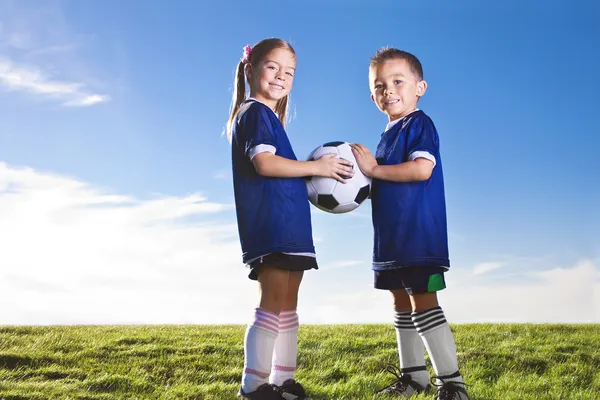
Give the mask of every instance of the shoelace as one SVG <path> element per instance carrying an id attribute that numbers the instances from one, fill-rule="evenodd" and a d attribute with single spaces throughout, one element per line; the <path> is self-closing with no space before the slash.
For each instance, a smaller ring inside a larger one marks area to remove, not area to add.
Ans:
<path id="1" fill-rule="evenodd" d="M 444 379 L 436 376 L 431 377 L 431 384 L 437 388 L 436 398 L 443 400 L 452 400 L 456 398 L 456 395 L 462 393 L 462 389 L 463 391 L 465 386 L 470 386 L 463 382 L 453 381 L 444 381 Z M 451 376 L 445 378 L 447 379 L 453 377 L 455 377 L 454 374 Z M 441 385 L 437 383 L 437 380 L 441 381 Z"/>
<path id="2" fill-rule="evenodd" d="M 393 383 L 378 391 L 378 393 L 382 392 L 389 389 L 393 389 L 397 393 L 401 394 L 405 391 L 407 387 L 412 381 L 411 375 L 402 374 L 401 369 L 396 366 L 392 364 L 388 364 L 386 367 L 386 371 L 394 375 L 396 379 Z"/>

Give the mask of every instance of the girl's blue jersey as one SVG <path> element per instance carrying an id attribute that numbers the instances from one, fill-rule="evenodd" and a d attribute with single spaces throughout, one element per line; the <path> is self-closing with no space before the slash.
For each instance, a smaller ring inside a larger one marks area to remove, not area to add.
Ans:
<path id="1" fill-rule="evenodd" d="M 276 156 L 297 160 L 285 131 L 278 118 L 269 107 L 257 101 L 247 100 L 241 107 L 232 128 L 232 162 L 234 189 L 238 227 L 244 263 L 266 254 L 275 252 L 298 253 L 314 253 L 310 209 L 306 185 L 303 178 L 285 178 L 263 177 L 256 172 L 249 155 L 250 150 L 259 145 L 274 146 Z"/>

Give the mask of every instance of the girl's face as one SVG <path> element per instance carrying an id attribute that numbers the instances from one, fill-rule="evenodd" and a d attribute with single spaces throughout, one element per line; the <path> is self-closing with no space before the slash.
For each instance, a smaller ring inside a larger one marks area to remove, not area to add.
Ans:
<path id="1" fill-rule="evenodd" d="M 246 71 L 250 88 L 250 96 L 274 109 L 278 101 L 288 95 L 292 88 L 296 65 L 296 57 L 290 50 L 283 48 L 276 48 L 269 53 L 256 65 L 246 64 Z"/>

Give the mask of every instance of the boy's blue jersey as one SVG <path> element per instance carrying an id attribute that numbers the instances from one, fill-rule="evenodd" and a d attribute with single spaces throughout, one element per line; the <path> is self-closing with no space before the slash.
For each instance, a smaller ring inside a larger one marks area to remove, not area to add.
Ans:
<path id="1" fill-rule="evenodd" d="M 285 131 L 278 118 L 268 106 L 256 101 L 249 100 L 242 104 L 232 128 L 232 161 L 234 188 L 237 218 L 244 263 L 256 258 L 272 252 L 315 253 L 313 242 L 310 209 L 306 185 L 303 178 L 285 178 L 263 177 L 256 172 L 249 155 L 250 150 L 258 145 L 267 145 L 275 147 L 275 155 L 293 160 L 297 160 Z"/>
<path id="2" fill-rule="evenodd" d="M 438 134 L 432 121 L 423 111 L 417 110 L 383 133 L 375 155 L 379 165 L 394 165 L 411 160 L 410 155 L 415 152 L 425 152 L 435 157 L 436 162 L 431 177 L 425 181 L 405 183 L 373 179 L 371 196 L 374 231 L 374 244 L 373 269 L 377 270 L 413 266 L 431 266 L 450 267 L 448 249 L 446 212 L 442 164 L 440 157 Z"/>

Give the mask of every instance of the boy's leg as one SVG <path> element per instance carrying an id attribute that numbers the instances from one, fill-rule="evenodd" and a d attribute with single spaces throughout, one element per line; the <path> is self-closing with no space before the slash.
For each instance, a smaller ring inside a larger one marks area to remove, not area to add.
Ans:
<path id="1" fill-rule="evenodd" d="M 436 292 L 445 288 L 443 272 L 431 274 L 428 278 L 426 286 L 417 285 L 409 290 L 413 309 L 412 318 L 414 324 L 426 347 L 434 369 L 437 375 L 437 385 L 444 389 L 438 392 L 438 398 L 442 400 L 447 393 L 461 392 L 455 397 L 446 397 L 456 399 L 469 399 L 463 387 L 464 381 L 459 371 L 456 347 L 453 335 L 442 309 L 438 303 Z"/>
<path id="2" fill-rule="evenodd" d="M 390 290 L 394 299 L 394 325 L 396 333 L 400 365 L 400 370 L 394 365 L 389 365 L 387 369 L 397 378 L 391 383 L 377 392 L 384 394 L 391 394 L 402 397 L 409 397 L 428 390 L 429 377 L 425 366 L 424 345 L 415 328 L 411 318 L 411 312 L 412 308 L 409 296 L 406 291 L 404 277 L 407 269 L 400 268 L 381 271 L 374 271 L 374 285 L 376 289 Z"/>
<path id="3" fill-rule="evenodd" d="M 260 290 L 260 305 L 255 311 L 254 322 L 247 327 L 244 343 L 245 355 L 244 367 L 242 379 L 242 392 L 248 394 L 253 392 L 263 385 L 267 383 L 270 374 L 275 342 L 279 329 L 279 315 L 286 295 L 290 272 L 288 271 L 264 265 L 258 270 L 258 278 Z"/>
<path id="4" fill-rule="evenodd" d="M 424 354 L 425 350 L 424 345 L 412 321 L 411 316 L 412 306 L 410 298 L 405 289 L 391 290 L 394 300 L 395 315 L 394 320 L 401 371 L 402 374 L 408 374 L 417 383 L 425 389 L 429 382 L 429 375 L 426 368 Z"/>
<path id="5" fill-rule="evenodd" d="M 278 335 L 275 341 L 273 362 L 273 366 L 271 371 L 270 382 L 280 387 L 286 381 L 294 378 L 297 362 L 298 335 L 299 321 L 296 310 L 297 306 L 299 288 L 303 277 L 303 271 L 293 271 L 289 273 L 288 288 L 280 315 Z"/>

